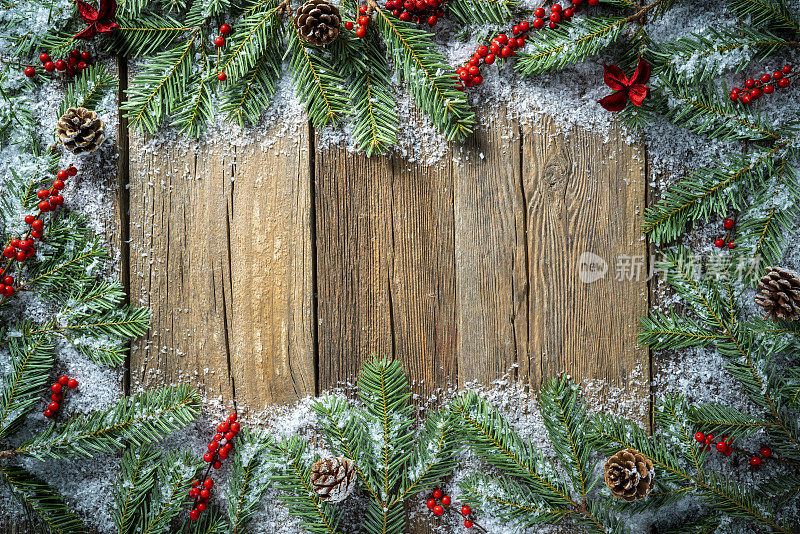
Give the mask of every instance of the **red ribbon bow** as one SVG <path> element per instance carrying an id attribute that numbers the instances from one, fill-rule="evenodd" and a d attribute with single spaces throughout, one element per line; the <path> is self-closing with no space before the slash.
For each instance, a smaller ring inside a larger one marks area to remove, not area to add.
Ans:
<path id="1" fill-rule="evenodd" d="M 119 26 L 114 20 L 116 8 L 116 0 L 99 0 L 99 12 L 95 7 L 88 3 L 81 0 L 76 0 L 81 19 L 89 25 L 84 30 L 74 36 L 75 38 L 87 40 L 99 33 L 107 33 L 111 32 Z"/>
<path id="2" fill-rule="evenodd" d="M 644 99 L 648 96 L 650 88 L 644 85 L 650 78 L 651 72 L 651 65 L 640 57 L 636 70 L 630 80 L 627 78 L 622 70 L 617 65 L 604 65 L 604 82 L 615 92 L 598 101 L 606 110 L 614 112 L 620 111 L 626 106 L 628 99 L 636 106 L 641 106 Z"/>

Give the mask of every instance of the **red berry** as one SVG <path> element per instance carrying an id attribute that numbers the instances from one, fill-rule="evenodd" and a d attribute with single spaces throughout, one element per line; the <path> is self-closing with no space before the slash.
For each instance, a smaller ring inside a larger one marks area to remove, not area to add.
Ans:
<path id="1" fill-rule="evenodd" d="M 36 73 L 36 71 L 34 67 L 26 67 L 24 70 L 25 77 L 26 76 L 30 78 L 31 78 L 35 77 Z"/>
<path id="2" fill-rule="evenodd" d="M 51 61 L 51 60 L 50 56 L 46 53 L 42 53 L 39 57 L 41 63 L 46 63 Z"/>
<path id="3" fill-rule="evenodd" d="M 512 33 L 515 35 L 519 34 L 521 31 L 521 29 L 519 25 L 514 25 L 512 29 Z"/>
<path id="4" fill-rule="evenodd" d="M 48 406 L 48 409 L 53 413 L 59 412 L 58 411 L 60 407 L 59 403 L 55 402 L 51 402 Z"/>
<path id="5" fill-rule="evenodd" d="M 216 36 L 214 43 L 216 47 L 223 47 L 225 44 L 225 38 L 222 36 L 218 36 L 217 38 Z"/>
<path id="6" fill-rule="evenodd" d="M 200 492 L 200 499 L 207 501 L 210 497 L 210 491 L 207 489 L 202 489 Z"/>
<path id="7" fill-rule="evenodd" d="M 433 491 L 433 497 L 436 499 L 441 499 L 443 495 L 443 492 L 439 489 L 437 489 Z"/>
<path id="8" fill-rule="evenodd" d="M 58 206 L 63 204 L 64 201 L 63 196 L 59 195 L 55 195 L 50 197 L 49 202 L 54 205 Z"/>
<path id="9" fill-rule="evenodd" d="M 711 443 L 712 440 L 713 442 L 714 435 L 712 434 L 708 434 L 706 437 L 706 443 Z"/>
<path id="10" fill-rule="evenodd" d="M 14 280 L 12 276 L 4 276 L 2 280 L 4 285 L 13 285 Z"/>
<path id="11" fill-rule="evenodd" d="M 523 47 L 525 42 L 525 38 L 521 36 L 516 39 L 516 46 L 519 48 Z"/>
<path id="12" fill-rule="evenodd" d="M 52 206 L 46 201 L 41 201 L 38 206 L 40 211 L 45 212 L 49 212 L 52 208 Z"/>
<path id="13" fill-rule="evenodd" d="M 218 433 L 224 433 L 228 431 L 229 429 L 229 423 L 225 422 L 218 425 L 217 430 Z"/>
<path id="14" fill-rule="evenodd" d="M 354 24 L 352 21 L 349 21 L 345 22 L 345 28 L 348 30 L 352 30 L 354 26 Z"/>
<path id="15" fill-rule="evenodd" d="M 228 451 L 227 450 L 223 448 L 218 452 L 219 458 L 223 460 L 227 459 L 228 455 Z"/>
<path id="16" fill-rule="evenodd" d="M 472 81 L 474 85 L 480 85 L 483 81 L 483 77 L 479 75 L 472 77 Z"/>
<path id="17" fill-rule="evenodd" d="M 399 15 L 399 19 L 402 21 L 409 21 L 411 18 L 411 16 L 409 12 L 408 11 L 404 11 Z"/>
<path id="18" fill-rule="evenodd" d="M 228 442 L 223 446 L 223 450 L 229 453 L 233 448 L 233 444 L 230 442 Z"/>
<path id="19" fill-rule="evenodd" d="M 191 484 L 193 488 L 197 488 L 195 487 L 199 486 L 200 482 L 198 479 L 194 479 Z M 198 491 L 199 493 L 199 490 Z"/>
<path id="20" fill-rule="evenodd" d="M 489 53 L 489 49 L 486 45 L 482 45 L 477 48 L 477 54 L 482 57 L 486 57 Z"/>
<path id="21" fill-rule="evenodd" d="M 778 81 L 778 86 L 781 88 L 785 88 L 789 86 L 790 84 L 790 80 L 786 78 L 783 78 Z"/>
<path id="22" fill-rule="evenodd" d="M 366 28 L 363 26 L 359 26 L 356 30 L 355 34 L 356 32 L 357 37 L 362 38 L 366 36 Z"/>
<path id="23" fill-rule="evenodd" d="M 226 81 L 227 77 L 226 73 L 225 72 L 222 72 L 218 73 L 217 77 L 219 81 Z"/>
<path id="24" fill-rule="evenodd" d="M 358 19 L 358 24 L 363 26 L 367 26 L 368 25 L 370 21 L 369 17 L 365 16 L 360 16 Z"/>
<path id="25" fill-rule="evenodd" d="M 48 190 L 45 189 L 41 189 L 37 191 L 37 197 L 41 200 L 42 200 L 46 199 L 49 195 L 50 194 Z"/>
<path id="26" fill-rule="evenodd" d="M 240 430 L 240 426 L 238 423 L 234 422 L 233 421 L 230 425 L 230 431 L 234 433 L 232 434 L 237 434 Z"/>
<path id="27" fill-rule="evenodd" d="M 76 68 L 80 71 L 85 70 L 87 67 L 88 69 L 88 64 L 84 62 L 79 62 L 76 66 Z"/>
<path id="28" fill-rule="evenodd" d="M 45 71 L 50 72 L 54 72 L 56 69 L 55 65 L 56 64 L 51 61 L 49 61 L 44 64 L 44 67 Z"/>
<path id="29" fill-rule="evenodd" d="M 32 230 L 31 232 L 31 236 L 34 238 L 39 239 L 39 238 L 43 237 L 43 232 L 40 230 Z"/>
<path id="30" fill-rule="evenodd" d="M 437 505 L 433 508 L 432 512 L 433 510 L 434 515 L 438 516 L 442 516 L 444 513 L 444 509 L 441 505 Z"/>
<path id="31" fill-rule="evenodd" d="M 779 71 L 775 71 L 772 76 L 773 79 L 776 80 L 783 78 L 784 74 L 782 71 L 778 70 Z"/>
<path id="32" fill-rule="evenodd" d="M 771 76 L 770 75 L 765 73 L 765 74 L 762 75 L 760 79 L 762 83 L 767 83 L 771 80 Z"/>
<path id="33" fill-rule="evenodd" d="M 222 24 L 219 30 L 222 35 L 229 35 L 232 31 L 232 29 L 230 25 L 226 24 Z"/>
<path id="34" fill-rule="evenodd" d="M 761 95 L 762 97 L 762 92 L 760 89 L 756 88 L 751 90 L 750 95 L 752 99 L 758 99 Z"/>
<path id="35" fill-rule="evenodd" d="M 730 249 L 734 249 L 736 248 L 736 244 L 732 241 L 728 243 L 728 248 Z"/>
<path id="36" fill-rule="evenodd" d="M 4 256 L 7 258 L 11 258 L 15 257 L 16 253 L 16 248 L 9 245 L 5 247 L 4 252 Z"/>
<path id="37" fill-rule="evenodd" d="M 63 181 L 61 180 L 55 180 L 53 184 L 53 188 L 59 191 L 64 189 L 65 185 Z"/>
<path id="38" fill-rule="evenodd" d="M 510 47 L 506 46 L 504 46 L 501 50 L 500 52 L 500 56 L 504 58 L 508 57 L 511 55 L 512 51 Z"/>
<path id="39" fill-rule="evenodd" d="M 464 527 L 468 529 L 470 529 L 474 526 L 472 522 L 468 520 L 465 520 L 464 523 Z"/>
<path id="40" fill-rule="evenodd" d="M 495 60 L 495 55 L 493 54 L 489 54 L 484 58 L 484 62 L 487 64 L 493 64 Z"/>
<path id="41" fill-rule="evenodd" d="M 47 408 L 44 412 L 44 416 L 47 418 L 51 418 L 55 415 L 48 409 Z"/>
<path id="42" fill-rule="evenodd" d="M 767 85 L 763 87 L 763 90 L 764 94 L 771 94 L 773 93 L 775 88 L 774 87 L 773 85 Z"/>
<path id="43" fill-rule="evenodd" d="M 549 18 L 551 22 L 557 23 L 561 21 L 561 16 L 560 12 L 553 11 L 555 12 L 552 12 Z"/>
<path id="44" fill-rule="evenodd" d="M 69 379 L 66 375 L 62 375 L 58 380 L 58 383 L 63 386 L 67 386 Z"/>
<path id="45" fill-rule="evenodd" d="M 206 463 L 208 463 L 212 462 L 214 458 L 214 454 L 210 452 L 204 454 L 203 458 Z"/>
<path id="46" fill-rule="evenodd" d="M 730 448 L 727 448 L 723 453 L 723 454 L 725 457 L 729 457 L 733 452 L 734 451 Z"/>
<path id="47" fill-rule="evenodd" d="M 537 8 L 534 12 L 534 16 L 537 18 L 543 18 L 545 15 L 546 14 L 545 9 L 541 8 Z"/>
<path id="48" fill-rule="evenodd" d="M 220 441 L 223 437 L 223 435 L 218 433 L 214 435 L 212 439 L 214 441 Z"/>
<path id="49" fill-rule="evenodd" d="M 69 166 L 71 167 L 67 170 L 69 176 L 76 176 L 78 171 L 77 172 L 77 168 L 73 166 Z"/>
<path id="50" fill-rule="evenodd" d="M 560 13 L 562 10 L 563 9 L 561 5 L 556 3 L 551 6 L 551 12 L 556 13 Z"/>
<path id="51" fill-rule="evenodd" d="M 55 68 L 60 71 L 64 71 L 67 67 L 67 63 L 63 60 L 57 60 L 55 63 Z"/>
<path id="52" fill-rule="evenodd" d="M 495 38 L 500 45 L 506 45 L 508 42 L 508 37 L 504 34 L 500 34 Z"/>
<path id="53" fill-rule="evenodd" d="M 734 101 L 738 100 L 739 94 L 735 92 L 731 92 L 730 97 L 732 101 Z"/>
<path id="54" fill-rule="evenodd" d="M 26 215 L 24 219 L 25 223 L 29 225 L 31 225 L 35 219 L 35 217 L 31 215 Z M 0 274 L 2 274 L 2 271 L 0 271 Z"/>
<path id="55" fill-rule="evenodd" d="M 51 396 L 51 400 L 55 402 L 60 402 L 63 400 L 63 396 L 60 394 L 52 394 Z"/>
<path id="56" fill-rule="evenodd" d="M 79 58 L 80 56 L 80 51 L 76 49 L 73 49 L 70 53 L 70 57 Z"/>
<path id="57" fill-rule="evenodd" d="M 469 74 L 466 70 L 462 70 L 462 71 L 458 73 L 460 79 L 464 81 L 466 81 L 470 78 Z"/>
<path id="58" fill-rule="evenodd" d="M 430 26 L 434 26 L 436 25 L 438 20 L 436 16 L 434 15 L 432 15 L 428 17 L 427 22 Z"/>
<path id="59" fill-rule="evenodd" d="M 229 431 L 225 433 L 224 437 L 227 441 L 231 441 L 234 437 L 235 435 L 233 431 Z"/>
<path id="60" fill-rule="evenodd" d="M 448 495 L 444 495 L 441 500 L 443 506 L 449 506 L 451 503 L 451 499 Z"/>
<path id="61" fill-rule="evenodd" d="M 549 28 L 553 29 L 557 28 L 557 23 L 550 21 L 548 24 Z"/>
<path id="62" fill-rule="evenodd" d="M 771 447 L 765 446 L 760 449 L 760 454 L 764 457 L 769 457 L 773 454 L 770 448 Z"/>
<path id="63" fill-rule="evenodd" d="M 19 262 L 24 262 L 27 256 L 25 252 L 21 251 L 17 251 L 15 257 L 15 259 Z"/>
<path id="64" fill-rule="evenodd" d="M 533 27 L 538 30 L 544 27 L 544 22 L 543 18 L 538 17 L 534 19 L 533 23 Z"/>
<path id="65" fill-rule="evenodd" d="M 60 383 L 54 383 L 50 388 L 52 392 L 57 394 L 62 392 L 62 387 Z"/>
<path id="66" fill-rule="evenodd" d="M 571 19 L 574 13 L 573 9 L 569 8 L 563 11 L 563 17 L 566 19 Z"/>
<path id="67" fill-rule="evenodd" d="M 732 219 L 728 218 L 724 220 L 723 225 L 725 229 L 732 229 L 734 225 L 734 221 Z"/>
<path id="68" fill-rule="evenodd" d="M 725 452 L 725 449 L 726 451 L 728 447 L 726 443 L 722 442 L 720 442 L 716 444 L 716 449 L 720 452 Z"/>
<path id="69" fill-rule="evenodd" d="M 207 447 L 209 452 L 215 452 L 219 447 L 219 443 L 215 441 L 213 441 L 209 443 L 208 447 Z"/>
<path id="70" fill-rule="evenodd" d="M 426 502 L 426 504 L 427 508 L 432 510 L 436 505 L 436 503 L 435 499 L 431 498 L 429 498 Z"/>
<path id="71" fill-rule="evenodd" d="M 203 482 L 203 486 L 204 488 L 209 490 L 213 488 L 214 484 L 213 480 L 211 479 L 205 479 Z"/>
<path id="72" fill-rule="evenodd" d="M 77 388 L 79 384 L 77 380 L 73 378 L 68 381 L 68 387 L 71 389 L 75 389 Z"/>
<path id="73" fill-rule="evenodd" d="M 212 466 L 215 469 L 220 469 L 222 464 L 221 463 L 220 461 L 215 461 Z"/>
<path id="74" fill-rule="evenodd" d="M 524 20 L 520 22 L 520 25 L 519 25 L 522 32 L 526 32 L 529 31 L 530 27 L 530 25 L 528 21 L 526 20 Z"/>
<path id="75" fill-rule="evenodd" d="M 200 514 L 200 512 L 196 509 L 194 509 L 190 511 L 190 518 L 195 521 L 199 518 Z"/>
<path id="76" fill-rule="evenodd" d="M 476 66 L 470 66 L 468 70 L 469 75 L 474 77 L 480 73 L 480 69 Z"/>
<path id="77" fill-rule="evenodd" d="M 756 83 L 754 79 L 748 79 L 747 81 L 746 79 L 745 86 L 748 90 L 749 89 L 753 88 L 756 84 Z"/>
<path id="78" fill-rule="evenodd" d="M 781 69 L 784 74 L 789 74 L 791 71 L 792 73 L 792 68 L 790 65 L 786 65 Z"/>
<path id="79" fill-rule="evenodd" d="M 189 492 L 189 496 L 192 498 L 196 499 L 199 495 L 199 489 L 195 487 L 196 488 L 192 488 Z"/>
<path id="80" fill-rule="evenodd" d="M 745 104 L 747 104 L 751 103 L 752 100 L 749 94 L 746 94 L 741 97 L 741 102 Z"/>
<path id="81" fill-rule="evenodd" d="M 464 516 L 469 516 L 471 513 L 472 512 L 470 507 L 466 505 L 463 505 L 461 509 L 461 514 Z"/>
<path id="82" fill-rule="evenodd" d="M 750 460 L 750 465 L 754 467 L 758 467 L 762 465 L 762 461 L 760 458 L 756 457 L 752 457 Z"/>
<path id="83" fill-rule="evenodd" d="M 80 56 L 83 61 L 88 61 L 91 59 L 91 55 L 90 52 L 86 51 L 81 51 Z"/>
<path id="84" fill-rule="evenodd" d="M 196 508 L 198 512 L 202 512 L 206 510 L 207 506 L 205 503 L 201 502 L 196 505 Z"/>

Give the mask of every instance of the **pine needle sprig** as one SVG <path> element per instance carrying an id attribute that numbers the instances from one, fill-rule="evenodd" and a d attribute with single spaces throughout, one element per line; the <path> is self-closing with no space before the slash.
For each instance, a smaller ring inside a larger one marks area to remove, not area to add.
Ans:
<path id="1" fill-rule="evenodd" d="M 159 464 L 155 477 L 157 481 L 148 495 L 135 532 L 145 534 L 165 534 L 173 532 L 171 526 L 172 522 L 177 516 L 186 502 L 186 497 L 191 487 L 191 482 L 203 463 L 189 452 L 179 453 L 167 451 Z"/>
<path id="2" fill-rule="evenodd" d="M 222 96 L 221 111 L 227 114 L 228 119 L 236 121 L 242 129 L 247 123 L 252 124 L 257 123 L 262 113 L 269 105 L 275 92 L 277 80 L 281 73 L 280 55 L 278 54 L 277 49 L 273 47 L 264 52 L 255 64 L 252 69 L 244 73 L 242 77 L 228 84 Z"/>
<path id="3" fill-rule="evenodd" d="M 698 404 L 690 407 L 688 413 L 688 419 L 696 426 L 703 429 L 705 433 L 728 436 L 736 440 L 749 437 L 761 430 L 774 424 L 760 417 L 747 414 L 727 405 L 717 404 Z"/>
<path id="4" fill-rule="evenodd" d="M 245 78 L 264 57 L 268 53 L 275 53 L 283 39 L 285 31 L 282 21 L 286 8 L 276 0 L 267 0 L 252 7 L 247 13 L 237 24 L 237 30 L 227 43 L 226 51 L 219 66 L 219 71 L 225 72 L 231 83 Z M 279 57 L 273 57 L 273 63 L 277 62 L 277 74 L 281 71 Z"/>
<path id="5" fill-rule="evenodd" d="M 387 49 L 396 69 L 405 83 L 420 110 L 427 114 L 433 123 L 444 135 L 448 140 L 461 140 L 472 132 L 476 123 L 474 111 L 470 108 L 465 94 L 455 88 L 456 73 L 447 63 L 443 55 L 437 50 L 428 33 L 415 27 L 412 23 L 401 21 L 382 8 L 375 6 L 377 27 L 387 45 Z"/>
<path id="6" fill-rule="evenodd" d="M 272 463 L 274 459 L 270 452 L 272 445 L 272 440 L 264 434 L 243 429 L 236 439 L 238 443 L 231 468 L 226 495 L 228 516 L 227 531 L 233 534 L 240 534 L 247 531 L 247 527 L 256 512 L 256 508 L 260 503 L 263 496 L 270 485 L 270 477 L 273 467 Z"/>
<path id="7" fill-rule="evenodd" d="M 512 10 L 518 6 L 517 0 L 450 0 L 447 4 L 447 13 L 450 18 L 459 25 L 470 25 L 483 26 L 491 24 L 503 24 L 512 16 Z"/>
<path id="8" fill-rule="evenodd" d="M 156 483 L 156 475 L 161 457 L 160 449 L 147 445 L 139 447 L 131 447 L 127 449 L 121 460 L 119 469 L 120 473 L 112 490 L 113 500 L 112 518 L 116 529 L 116 534 L 132 534 L 139 523 L 146 504 L 146 499 Z"/>
<path id="9" fill-rule="evenodd" d="M 664 43 L 649 43 L 647 55 L 654 65 L 659 65 L 661 69 L 675 76 L 684 76 L 695 82 L 707 81 L 729 72 L 739 72 L 754 60 L 762 61 L 779 49 L 786 47 L 798 47 L 800 43 L 787 40 L 763 28 L 754 28 L 747 25 L 739 25 L 734 28 L 708 28 L 702 33 L 696 33 Z"/>
<path id="10" fill-rule="evenodd" d="M 655 310 L 650 315 L 642 318 L 639 338 L 640 342 L 656 349 L 668 348 L 674 350 L 692 347 L 705 347 L 717 339 L 717 333 L 706 328 L 690 317 L 680 316 L 673 313 L 668 314 Z"/>
<path id="11" fill-rule="evenodd" d="M 35 336 L 33 337 L 10 337 L 7 342 L 6 349 L 10 358 L 10 365 L 11 371 L 3 380 L 0 395 L 0 440 L 7 438 L 19 427 L 23 418 L 41 399 L 41 392 L 46 386 L 52 368 L 54 364 L 53 343 L 47 336 Z M 1 329 L 0 334 L 6 334 Z"/>
<path id="12" fill-rule="evenodd" d="M 81 534 L 85 532 L 85 528 L 81 520 L 63 501 L 49 485 L 37 478 L 22 467 L 3 464 L 0 464 L 0 483 L 10 489 L 10 494 L 22 507 L 31 522 L 39 524 L 46 534 Z"/>
<path id="13" fill-rule="evenodd" d="M 546 32 L 533 32 L 528 36 L 526 50 L 518 53 L 514 69 L 523 76 L 531 76 L 556 70 L 581 61 L 592 55 L 596 54 L 620 38 L 624 33 L 627 19 L 623 17 L 588 17 L 577 19 L 571 23 Z"/>
<path id="14" fill-rule="evenodd" d="M 757 28 L 766 28 L 786 30 L 797 33 L 800 33 L 800 22 L 795 14 L 789 7 L 784 0 L 729 0 L 728 5 L 741 20 L 746 21 L 747 25 Z"/>
<path id="15" fill-rule="evenodd" d="M 166 48 L 173 44 L 176 40 L 192 31 L 194 29 L 183 24 L 168 14 L 148 12 L 140 15 L 131 14 L 129 19 L 124 15 L 118 17 L 119 28 L 112 34 L 113 40 L 112 49 L 123 56 L 129 57 L 150 55 L 157 50 Z"/>
<path id="16" fill-rule="evenodd" d="M 115 87 L 117 83 L 115 77 L 109 73 L 104 65 L 98 64 L 89 67 L 82 72 L 68 88 L 58 112 L 59 117 L 65 114 L 69 108 L 78 107 L 82 107 L 90 109 L 94 109 L 111 88 Z"/>
<path id="17" fill-rule="evenodd" d="M 297 95 L 305 105 L 305 109 L 310 121 L 315 128 L 322 128 L 328 125 L 336 123 L 343 115 L 347 114 L 349 98 L 347 90 L 347 82 L 334 66 L 329 52 L 321 48 L 303 43 L 295 31 L 288 31 L 287 35 L 288 45 L 287 54 L 290 59 L 290 67 Z"/>
<path id="18" fill-rule="evenodd" d="M 274 487 L 281 492 L 279 498 L 289 511 L 292 516 L 298 519 L 302 527 L 313 534 L 340 534 L 338 527 L 338 520 L 333 506 L 320 500 L 310 484 L 311 466 L 306 459 L 310 456 L 307 443 L 296 435 L 288 440 L 275 442 L 272 446 L 272 451 L 276 458 L 275 463 L 276 469 L 272 476 Z"/>
<path id="19" fill-rule="evenodd" d="M 197 139 L 205 130 L 207 124 L 211 122 L 214 114 L 213 91 L 213 85 L 217 80 L 216 74 L 211 71 L 208 58 L 204 54 L 201 62 L 203 66 L 201 70 L 195 73 L 189 78 L 183 98 L 176 105 L 176 111 L 170 126 L 177 127 L 182 132 Z"/>
<path id="20" fill-rule="evenodd" d="M 173 431 L 186 425 L 196 417 L 199 411 L 199 399 L 196 391 L 186 385 L 155 389 L 121 399 L 118 403 L 110 408 L 75 417 L 60 425 L 52 425 L 14 450 L 14 454 L 33 457 L 43 460 L 47 458 L 60 459 L 71 459 L 111 453 L 124 447 L 127 443 L 137 446 L 158 441 Z"/>

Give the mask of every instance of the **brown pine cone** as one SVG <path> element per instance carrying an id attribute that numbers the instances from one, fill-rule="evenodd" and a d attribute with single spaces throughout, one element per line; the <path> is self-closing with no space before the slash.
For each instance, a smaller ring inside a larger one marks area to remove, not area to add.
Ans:
<path id="1" fill-rule="evenodd" d="M 353 460 L 341 457 L 333 458 L 324 458 L 316 462 L 312 467 L 310 478 L 311 483 L 320 499 L 327 502 L 340 502 L 350 495 L 355 488 L 357 476 Z"/>
<path id="2" fill-rule="evenodd" d="M 755 302 L 766 310 L 766 318 L 776 318 L 788 321 L 793 321 L 800 318 L 800 278 L 797 273 L 778 267 L 767 267 L 765 276 L 760 279 L 758 287 L 759 291 L 755 298 Z"/>
<path id="3" fill-rule="evenodd" d="M 652 462 L 635 449 L 629 448 L 619 452 L 607 460 L 605 467 L 605 481 L 615 497 L 630 501 L 641 499 L 647 496 L 653 485 L 654 471 Z"/>
<path id="4" fill-rule="evenodd" d="M 327 0 L 308 0 L 297 11 L 294 24 L 300 39 L 310 44 L 320 46 L 329 44 L 338 38 L 340 30 L 341 18 L 338 8 Z"/>
<path id="5" fill-rule="evenodd" d="M 60 141 L 65 147 L 75 154 L 94 151 L 102 142 L 104 138 L 104 124 L 94 111 L 80 107 L 78 108 L 70 108 L 59 120 L 57 124 L 57 134 Z"/>

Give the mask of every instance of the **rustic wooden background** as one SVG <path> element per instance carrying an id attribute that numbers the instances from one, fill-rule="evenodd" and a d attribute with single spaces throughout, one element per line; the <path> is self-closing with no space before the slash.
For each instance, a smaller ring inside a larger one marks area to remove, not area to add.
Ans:
<path id="1" fill-rule="evenodd" d="M 296 124 L 298 134 L 277 139 L 274 144 L 228 142 L 172 144 L 128 132 L 123 119 L 119 136 L 118 212 L 113 239 L 121 251 L 120 273 L 133 301 L 153 308 L 152 331 L 132 351 L 125 388 L 181 381 L 197 384 L 206 398 L 234 404 L 243 412 L 294 401 L 354 379 L 361 361 L 373 354 L 398 358 L 406 367 L 416 392 L 426 396 L 473 381 L 485 384 L 504 377 L 536 387 L 546 378 L 564 372 L 582 380 L 600 380 L 649 405 L 650 355 L 636 343 L 637 322 L 648 310 L 649 289 L 647 279 L 615 281 L 613 265 L 619 256 L 647 256 L 649 247 L 640 230 L 640 216 L 647 202 L 646 155 L 641 147 L 626 144 L 618 132 L 606 138 L 576 128 L 558 129 L 550 118 L 523 125 L 496 109 L 483 118 L 490 124 L 462 144 L 452 144 L 438 164 L 428 166 L 393 155 L 368 158 L 337 148 L 319 149 L 318 135 L 308 124 Z M 578 258 L 587 250 L 608 260 L 609 272 L 598 282 L 583 284 L 578 277 Z M 0 527 L 1 532 L 28 532 L 24 527 Z"/>

